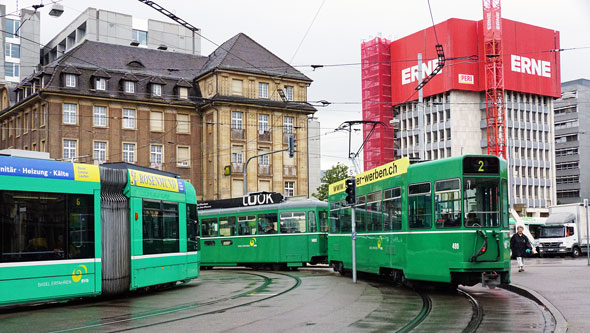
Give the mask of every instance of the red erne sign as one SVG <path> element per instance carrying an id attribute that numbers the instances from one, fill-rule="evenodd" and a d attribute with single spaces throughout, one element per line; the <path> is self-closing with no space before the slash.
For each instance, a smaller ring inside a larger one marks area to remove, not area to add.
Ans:
<path id="1" fill-rule="evenodd" d="M 560 97 L 560 80 L 559 53 L 547 51 L 559 48 L 559 32 L 505 19 L 502 21 L 504 56 L 504 89 L 555 97 Z M 443 47 L 446 58 L 477 56 L 476 62 L 467 59 L 446 61 L 442 71 L 423 88 L 424 97 L 452 90 L 483 91 L 485 87 L 482 21 L 473 21 L 458 19 L 450 19 L 437 25 L 436 30 L 439 42 Z M 434 31 L 431 27 L 390 43 L 391 44 L 392 92 L 392 101 L 394 105 L 410 100 L 416 100 L 415 87 L 419 84 L 417 54 L 422 53 L 423 63 L 422 68 L 424 77 L 430 73 L 437 63 Z"/>

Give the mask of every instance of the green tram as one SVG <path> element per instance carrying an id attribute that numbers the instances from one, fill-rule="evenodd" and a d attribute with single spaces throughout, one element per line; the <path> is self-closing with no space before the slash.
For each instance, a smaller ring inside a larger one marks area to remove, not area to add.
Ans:
<path id="1" fill-rule="evenodd" d="M 135 289 L 189 280 L 199 276 L 198 227 L 195 190 L 191 185 L 179 179 L 137 170 L 108 168 L 101 166 L 4 156 L 0 157 L 0 305 L 35 302 L 107 294 L 112 295 Z"/>
<path id="2" fill-rule="evenodd" d="M 510 263 L 507 179 L 507 166 L 505 161 L 493 155 L 456 157 L 410 165 L 408 158 L 398 160 L 363 173 L 356 176 L 356 204 L 355 209 L 357 270 L 365 272 L 385 275 L 399 282 L 410 280 L 456 285 L 461 284 L 469 286 L 479 283 L 492 287 L 502 283 L 510 283 Z M 351 209 L 346 203 L 345 180 L 330 185 L 329 203 L 330 207 L 329 259 L 335 270 L 342 272 L 352 268 Z"/>
<path id="3" fill-rule="evenodd" d="M 243 266 L 257 269 L 267 267 L 276 270 L 303 266 L 307 264 L 327 263 L 327 249 L 328 203 L 308 199 L 304 200 L 256 205 L 262 201 L 250 200 L 253 205 L 231 208 L 199 209 L 199 216 L 201 227 L 201 268 L 209 268 L 215 266 Z M 262 199 L 270 194 L 249 194 L 250 197 L 260 196 Z M 244 198 L 243 202 L 247 204 L 248 200 Z"/>

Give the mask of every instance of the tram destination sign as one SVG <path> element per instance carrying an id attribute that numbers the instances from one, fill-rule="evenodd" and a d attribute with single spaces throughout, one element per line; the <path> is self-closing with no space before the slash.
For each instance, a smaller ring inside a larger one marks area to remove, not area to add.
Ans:
<path id="1" fill-rule="evenodd" d="M 361 173 L 355 176 L 356 180 L 356 187 L 360 187 L 366 185 L 393 177 L 406 173 L 410 164 L 408 158 L 405 157 L 394 161 Z M 345 179 L 329 185 L 329 195 L 337 194 L 346 190 Z"/>
<path id="2" fill-rule="evenodd" d="M 281 193 L 271 192 L 257 192 L 253 193 L 249 193 L 243 197 L 227 199 L 215 200 L 204 202 L 198 202 L 198 210 L 216 209 L 229 208 L 233 208 L 255 206 L 273 204 L 279 203 L 284 201 L 284 197 Z"/>
<path id="3" fill-rule="evenodd" d="M 499 174 L 499 159 L 496 157 L 488 156 L 490 157 L 482 156 L 466 156 L 463 160 L 463 174 Z"/>

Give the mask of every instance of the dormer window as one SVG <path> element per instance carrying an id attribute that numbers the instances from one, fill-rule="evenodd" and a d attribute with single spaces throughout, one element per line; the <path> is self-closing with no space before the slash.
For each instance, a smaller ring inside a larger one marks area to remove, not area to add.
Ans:
<path id="1" fill-rule="evenodd" d="M 135 82 L 129 81 L 125 81 L 124 84 L 124 92 L 128 94 L 134 94 L 135 92 Z"/>
<path id="2" fill-rule="evenodd" d="M 284 88 L 285 94 L 287 101 L 293 101 L 293 93 L 294 87 L 292 86 L 285 86 Z"/>
<path id="3" fill-rule="evenodd" d="M 96 78 L 95 81 L 95 88 L 96 90 L 105 91 L 106 89 L 106 79 L 104 78 Z"/>
<path id="4" fill-rule="evenodd" d="M 76 79 L 77 79 L 76 75 L 72 74 L 65 74 L 65 85 L 66 87 L 75 88 L 76 86 Z"/>
<path id="5" fill-rule="evenodd" d="M 182 99 L 188 99 L 188 88 L 184 87 L 179 87 L 179 98 Z"/>
<path id="6" fill-rule="evenodd" d="M 162 95 L 162 85 L 160 84 L 152 84 L 152 96 L 159 97 L 163 96 Z"/>

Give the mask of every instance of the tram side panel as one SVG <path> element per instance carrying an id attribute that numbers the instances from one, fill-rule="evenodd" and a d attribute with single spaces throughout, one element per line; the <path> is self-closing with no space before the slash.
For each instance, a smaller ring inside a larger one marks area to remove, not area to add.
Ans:
<path id="1" fill-rule="evenodd" d="M 99 176 L 97 167 L 62 162 L 6 157 L 0 157 L 0 304 L 10 304 L 73 297 L 93 296 L 100 293 L 100 233 Z"/>

